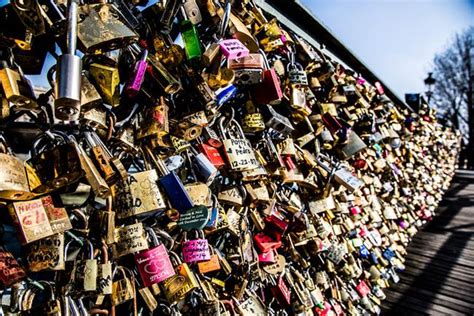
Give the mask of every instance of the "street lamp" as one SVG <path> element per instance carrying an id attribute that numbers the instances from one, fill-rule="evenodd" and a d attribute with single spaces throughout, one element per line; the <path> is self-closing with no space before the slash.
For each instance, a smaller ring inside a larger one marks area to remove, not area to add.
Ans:
<path id="1" fill-rule="evenodd" d="M 433 94 L 433 87 L 436 82 L 436 79 L 432 77 L 433 73 L 429 71 L 428 76 L 424 81 L 425 85 L 427 88 L 426 95 L 428 99 L 428 106 L 430 103 L 431 97 Z"/>

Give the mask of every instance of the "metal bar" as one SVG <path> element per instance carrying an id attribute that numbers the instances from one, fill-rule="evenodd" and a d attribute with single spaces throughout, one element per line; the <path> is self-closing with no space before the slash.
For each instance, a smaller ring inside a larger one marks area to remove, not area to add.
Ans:
<path id="1" fill-rule="evenodd" d="M 385 83 L 356 56 L 351 50 L 332 34 L 332 32 L 298 0 L 255 0 L 255 2 L 263 11 L 279 20 L 283 24 L 317 48 L 323 43 L 325 47 L 330 53 L 329 57 L 334 58 L 347 66 L 356 72 L 361 74 L 364 78 L 373 84 L 377 81 L 381 83 L 384 88 L 385 94 L 396 104 L 403 106 L 411 112 L 417 113 L 407 104 Z"/>

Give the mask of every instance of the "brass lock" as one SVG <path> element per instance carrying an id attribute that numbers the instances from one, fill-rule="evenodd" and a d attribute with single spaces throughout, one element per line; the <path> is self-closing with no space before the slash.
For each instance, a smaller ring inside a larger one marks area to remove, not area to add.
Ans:
<path id="1" fill-rule="evenodd" d="M 79 14 L 82 18 L 79 22 L 78 27 L 78 37 L 80 44 L 84 47 L 86 52 L 91 53 L 98 51 L 105 52 L 119 48 L 123 48 L 138 40 L 138 36 L 120 20 L 120 14 L 113 4 L 88 4 L 80 7 Z"/>

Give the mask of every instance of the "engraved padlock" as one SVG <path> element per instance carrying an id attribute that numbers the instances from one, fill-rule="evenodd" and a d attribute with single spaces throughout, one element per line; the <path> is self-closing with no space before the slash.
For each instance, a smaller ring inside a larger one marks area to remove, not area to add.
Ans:
<path id="1" fill-rule="evenodd" d="M 149 286 L 163 281 L 171 277 L 176 274 L 170 259 L 167 249 L 163 243 L 161 243 L 155 232 L 152 228 L 147 227 L 145 229 L 151 242 L 149 243 L 153 248 L 145 250 L 135 254 L 135 263 L 137 264 L 138 270 L 144 285 Z M 172 239 L 165 231 L 161 231 L 159 236 L 167 236 L 167 239 L 172 241 Z"/>
<path id="2" fill-rule="evenodd" d="M 30 192 L 28 180 L 24 165 L 21 160 L 14 156 L 9 147 L 3 134 L 0 134 L 0 164 L 2 168 L 0 172 L 0 196 L 2 199 L 15 200 L 28 200 L 34 197 L 34 194 Z"/>
<path id="3" fill-rule="evenodd" d="M 182 263 L 178 255 L 174 252 L 170 252 L 172 262 L 176 270 L 176 275 L 169 278 L 163 281 L 163 290 L 166 298 L 168 302 L 173 303 L 182 299 L 191 291 L 199 286 L 198 282 L 196 277 L 192 271 L 189 267 L 187 263 Z"/>

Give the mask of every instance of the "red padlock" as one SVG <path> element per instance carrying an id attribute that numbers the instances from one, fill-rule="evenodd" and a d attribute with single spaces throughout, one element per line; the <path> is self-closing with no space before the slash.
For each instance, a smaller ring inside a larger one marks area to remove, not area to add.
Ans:
<path id="1" fill-rule="evenodd" d="M 269 252 L 270 250 L 277 249 L 282 245 L 281 241 L 276 241 L 274 240 L 269 236 L 262 232 L 260 233 L 259 233 L 254 236 L 254 240 L 257 246 L 261 252 Z"/>
<path id="2" fill-rule="evenodd" d="M 259 262 L 266 263 L 274 263 L 276 262 L 276 258 L 275 255 L 276 251 L 272 249 L 268 252 L 264 252 L 259 254 L 258 257 Z"/>
<path id="3" fill-rule="evenodd" d="M 265 217 L 264 221 L 265 221 L 266 225 L 265 229 L 266 233 L 275 239 L 275 240 L 280 241 L 282 236 L 285 232 L 288 227 L 288 223 L 272 214 L 272 215 Z"/>
<path id="4" fill-rule="evenodd" d="M 198 147 L 199 149 L 208 159 L 216 168 L 220 168 L 226 165 L 226 164 L 219 152 L 215 147 L 205 144 L 199 144 Z"/>
<path id="5" fill-rule="evenodd" d="M 271 288 L 271 291 L 280 305 L 285 306 L 285 307 L 290 305 L 291 301 L 291 292 L 287 285 L 286 284 L 283 278 L 283 275 L 280 275 L 276 281 L 276 285 Z"/>
<path id="6" fill-rule="evenodd" d="M 358 293 L 361 297 L 363 297 L 371 293 L 371 291 L 370 289 L 364 281 L 363 280 L 359 282 L 359 283 L 356 287 L 356 289 Z"/>
<path id="7" fill-rule="evenodd" d="M 267 104 L 273 101 L 276 101 L 281 99 L 283 95 L 280 84 L 280 81 L 273 67 L 269 69 L 263 71 L 263 79 L 261 83 L 254 85 L 254 88 L 252 94 L 256 103 L 261 104 Z"/>

